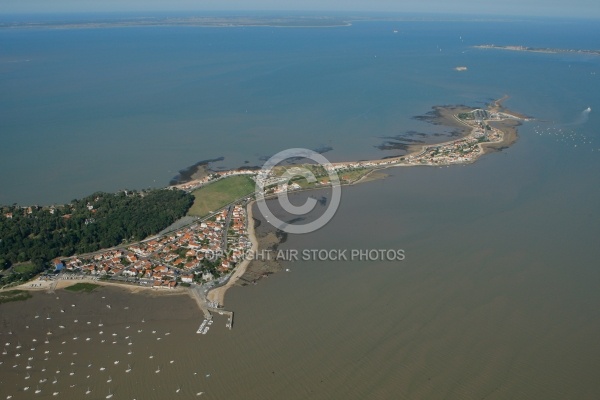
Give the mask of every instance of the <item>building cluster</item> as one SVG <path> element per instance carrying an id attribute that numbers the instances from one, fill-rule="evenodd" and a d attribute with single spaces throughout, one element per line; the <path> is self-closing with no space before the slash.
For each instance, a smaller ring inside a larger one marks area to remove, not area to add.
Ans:
<path id="1" fill-rule="evenodd" d="M 420 164 L 431 165 L 445 165 L 467 163 L 475 161 L 483 152 L 481 143 L 490 143 L 500 142 L 503 138 L 502 132 L 482 122 L 476 122 L 473 132 L 467 137 L 448 143 L 432 146 L 427 146 L 421 153 L 405 157 L 405 162 L 410 165 L 416 165 Z"/>
<path id="2" fill-rule="evenodd" d="M 237 170 L 231 170 L 214 172 L 202 178 L 193 180 L 184 184 L 174 185 L 178 188 L 182 190 L 191 191 L 203 186 L 208 183 L 213 182 L 226 177 L 238 175 L 256 175 L 257 172 L 255 170 L 247 169 L 241 169 Z"/>
<path id="3" fill-rule="evenodd" d="M 239 204 L 222 211 L 212 218 L 155 238 L 135 244 L 123 249 L 111 249 L 88 256 L 80 256 L 63 260 L 55 260 L 56 270 L 64 270 L 125 281 L 137 281 L 143 284 L 158 287 L 173 288 L 179 283 L 207 282 L 230 272 L 237 264 L 243 260 L 247 251 L 252 246 L 247 234 L 247 217 L 245 208 Z"/>

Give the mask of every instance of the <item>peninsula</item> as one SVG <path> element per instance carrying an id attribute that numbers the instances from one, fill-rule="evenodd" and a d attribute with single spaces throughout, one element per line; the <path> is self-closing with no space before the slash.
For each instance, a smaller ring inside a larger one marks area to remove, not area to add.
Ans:
<path id="1" fill-rule="evenodd" d="M 191 193 L 195 199 L 183 223 L 175 224 L 159 233 L 143 240 L 83 254 L 55 258 L 51 264 L 54 273 L 41 273 L 33 280 L 19 284 L 18 289 L 54 291 L 74 280 L 98 284 L 118 284 L 135 290 L 152 290 L 162 293 L 185 290 L 195 299 L 205 318 L 197 332 L 206 334 L 211 320 L 211 311 L 229 314 L 227 325 L 231 329 L 233 322 L 233 313 L 223 310 L 225 291 L 240 279 L 249 282 L 242 276 L 257 263 L 250 260 L 260 246 L 253 228 L 252 205 L 256 196 L 256 183 L 262 183 L 267 190 L 259 195 L 273 196 L 280 192 L 330 188 L 329 175 L 336 172 L 342 185 L 364 182 L 377 171 L 393 167 L 428 166 L 446 166 L 472 163 L 486 153 L 503 149 L 517 140 L 516 127 L 529 118 L 503 108 L 505 97 L 493 102 L 484 109 L 461 106 L 434 107 L 433 122 L 461 129 L 457 138 L 443 143 L 410 146 L 408 154 L 375 160 L 340 162 L 327 167 L 299 162 L 292 165 L 278 166 L 268 174 L 254 168 L 205 173 L 200 178 L 168 187 L 171 191 Z M 302 178 L 289 181 L 283 175 L 300 166 L 311 170 L 317 179 L 312 184 Z M 12 224 L 13 213 L 2 213 L 0 217 L 0 224 Z"/>

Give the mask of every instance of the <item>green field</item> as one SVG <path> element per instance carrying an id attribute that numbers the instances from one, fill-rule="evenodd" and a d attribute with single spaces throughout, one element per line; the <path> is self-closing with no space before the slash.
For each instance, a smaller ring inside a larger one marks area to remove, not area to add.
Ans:
<path id="1" fill-rule="evenodd" d="M 248 176 L 240 175 L 228 177 L 207 185 L 196 190 L 192 193 L 195 198 L 194 202 L 187 214 L 194 216 L 203 216 L 208 215 L 211 211 L 215 211 L 230 203 L 235 200 L 255 192 L 255 182 Z"/>
<path id="2" fill-rule="evenodd" d="M 32 297 L 32 296 L 29 292 L 21 290 L 8 290 L 6 291 L 1 291 L 0 294 L 0 304 L 9 302 L 16 301 L 26 300 Z"/>
<path id="3" fill-rule="evenodd" d="M 17 264 L 13 265 L 12 270 L 13 272 L 21 274 L 27 274 L 32 273 L 35 268 L 35 266 L 31 263 L 23 263 L 21 264 Z"/>
<path id="4" fill-rule="evenodd" d="M 66 290 L 74 292 L 91 292 L 100 286 L 95 284 L 89 283 L 82 283 L 80 282 L 65 288 L 65 290 Z"/>

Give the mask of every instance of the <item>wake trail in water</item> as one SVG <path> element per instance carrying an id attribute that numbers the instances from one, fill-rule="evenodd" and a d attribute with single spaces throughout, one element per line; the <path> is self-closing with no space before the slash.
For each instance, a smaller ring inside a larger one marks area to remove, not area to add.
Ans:
<path id="1" fill-rule="evenodd" d="M 591 107 L 589 107 L 582 111 L 573 123 L 567 124 L 568 126 L 579 125 L 586 123 L 589 119 L 589 116 L 591 112 Z"/>

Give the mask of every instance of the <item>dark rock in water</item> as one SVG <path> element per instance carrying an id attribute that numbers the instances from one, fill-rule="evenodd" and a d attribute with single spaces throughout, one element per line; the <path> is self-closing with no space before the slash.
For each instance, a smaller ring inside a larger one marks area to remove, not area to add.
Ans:
<path id="1" fill-rule="evenodd" d="M 259 166 L 242 166 L 235 169 L 236 170 L 259 170 L 262 168 Z"/>
<path id="2" fill-rule="evenodd" d="M 276 236 L 279 240 L 279 243 L 275 246 L 275 250 L 278 246 L 278 245 L 286 242 L 288 237 L 288 233 L 284 231 L 278 229 L 276 232 Z"/>
<path id="3" fill-rule="evenodd" d="M 193 180 L 193 175 L 197 173 L 201 167 L 207 167 L 210 163 L 214 162 L 223 161 L 225 157 L 217 157 L 219 158 L 203 160 L 198 162 L 193 165 L 183 169 L 179 171 L 178 175 L 171 179 L 168 185 L 175 185 L 185 183 Z"/>
<path id="4" fill-rule="evenodd" d="M 382 159 L 388 159 L 400 157 L 403 155 L 401 154 L 397 155 L 393 155 L 382 157 Z"/>
<path id="5" fill-rule="evenodd" d="M 319 147 L 312 150 L 320 154 L 323 154 L 333 150 L 333 147 L 329 146 L 323 146 Z"/>
<path id="6" fill-rule="evenodd" d="M 408 149 L 409 145 L 409 144 L 400 143 L 386 142 L 377 146 L 373 146 L 381 150 L 402 150 L 406 151 Z"/>

